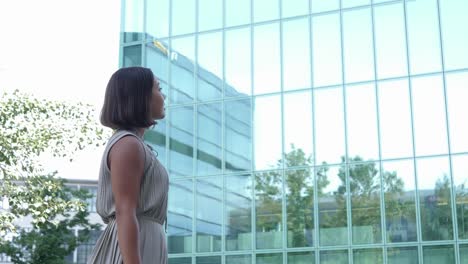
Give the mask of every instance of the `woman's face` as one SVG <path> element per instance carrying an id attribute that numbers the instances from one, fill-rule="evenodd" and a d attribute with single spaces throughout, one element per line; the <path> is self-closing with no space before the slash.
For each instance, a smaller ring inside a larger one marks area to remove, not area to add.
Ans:
<path id="1" fill-rule="evenodd" d="M 162 93 L 159 83 L 159 81 L 156 77 L 152 88 L 151 109 L 151 116 L 153 120 L 163 119 L 165 116 L 165 110 L 164 101 L 166 97 L 166 95 Z"/>

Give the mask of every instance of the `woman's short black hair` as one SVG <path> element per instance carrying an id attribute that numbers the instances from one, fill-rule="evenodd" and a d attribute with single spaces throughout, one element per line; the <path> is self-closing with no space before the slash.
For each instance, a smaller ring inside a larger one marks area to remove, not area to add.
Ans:
<path id="1" fill-rule="evenodd" d="M 107 85 L 104 102 L 101 113 L 100 120 L 104 126 L 114 129 L 122 129 L 145 128 L 157 124 L 151 117 L 150 102 L 151 102 L 152 90 L 155 78 L 151 70 L 147 68 L 139 67 L 128 67 L 117 70 L 111 77 Z"/>

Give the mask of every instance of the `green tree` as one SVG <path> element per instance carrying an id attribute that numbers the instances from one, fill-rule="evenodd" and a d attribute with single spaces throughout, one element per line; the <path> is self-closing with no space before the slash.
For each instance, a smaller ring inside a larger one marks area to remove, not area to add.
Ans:
<path id="1" fill-rule="evenodd" d="M 81 150 L 90 145 L 103 145 L 107 134 L 94 120 L 93 110 L 89 105 L 43 100 L 16 91 L 12 93 L 4 93 L 0 99 L 0 192 L 3 198 L 7 199 L 9 206 L 8 210 L 0 210 L 0 240 L 4 244 L 5 235 L 18 233 L 14 220 L 28 216 L 32 217 L 33 232 L 29 234 L 21 231 L 16 243 L 20 245 L 24 244 L 20 239 L 28 240 L 32 237 L 39 238 L 33 243 L 34 253 L 26 250 L 25 255 L 35 255 L 40 248 L 38 240 L 43 231 L 53 232 L 62 228 L 84 224 L 76 220 L 87 214 L 85 202 L 72 195 L 64 189 L 63 181 L 56 177 L 56 172 L 48 172 L 41 166 L 40 159 L 42 154 L 49 153 L 56 157 L 67 157 L 71 160 L 76 151 Z M 56 263 L 44 261 L 39 263 Z M 62 221 L 70 221 L 69 225 Z M 75 212 L 72 216 L 68 212 Z M 67 244 L 66 240 L 61 242 Z"/>

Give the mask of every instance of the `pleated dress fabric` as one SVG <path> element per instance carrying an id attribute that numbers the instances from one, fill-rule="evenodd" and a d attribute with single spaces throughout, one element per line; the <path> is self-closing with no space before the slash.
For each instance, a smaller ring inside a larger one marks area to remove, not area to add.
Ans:
<path id="1" fill-rule="evenodd" d="M 115 216 L 115 205 L 111 185 L 111 175 L 107 163 L 107 158 L 110 150 L 117 141 L 126 136 L 134 136 L 141 142 L 145 152 L 145 157 L 144 174 L 141 182 L 139 202 L 137 210 L 137 217 L 139 225 L 139 234 L 140 252 L 143 264 L 168 264 L 167 251 L 164 225 L 167 218 L 167 208 L 169 181 L 167 171 L 158 160 L 152 150 L 134 131 L 124 130 L 117 130 L 111 137 L 108 142 L 102 158 L 98 184 L 96 208 L 97 212 L 107 226 L 99 238 L 94 248 L 93 253 L 88 261 L 88 264 L 121 264 L 123 261 L 118 243 L 117 234 L 117 226 Z"/>

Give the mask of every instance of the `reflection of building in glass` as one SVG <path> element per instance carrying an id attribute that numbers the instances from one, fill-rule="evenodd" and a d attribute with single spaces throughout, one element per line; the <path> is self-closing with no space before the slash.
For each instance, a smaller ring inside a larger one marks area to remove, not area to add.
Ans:
<path id="1" fill-rule="evenodd" d="M 125 1 L 121 61 L 122 66 L 142 65 L 153 69 L 168 97 L 168 117 L 146 135 L 148 143 L 152 143 L 171 175 L 168 245 L 172 263 L 351 263 L 415 263 L 429 259 L 439 263 L 459 263 L 468 253 L 468 215 L 467 211 L 468 145 L 466 120 L 468 93 L 468 42 L 463 25 L 468 23 L 468 19 L 460 10 L 468 9 L 468 4 L 461 0 L 393 1 L 288 1 L 226 0 L 222 1 L 192 0 Z"/>

